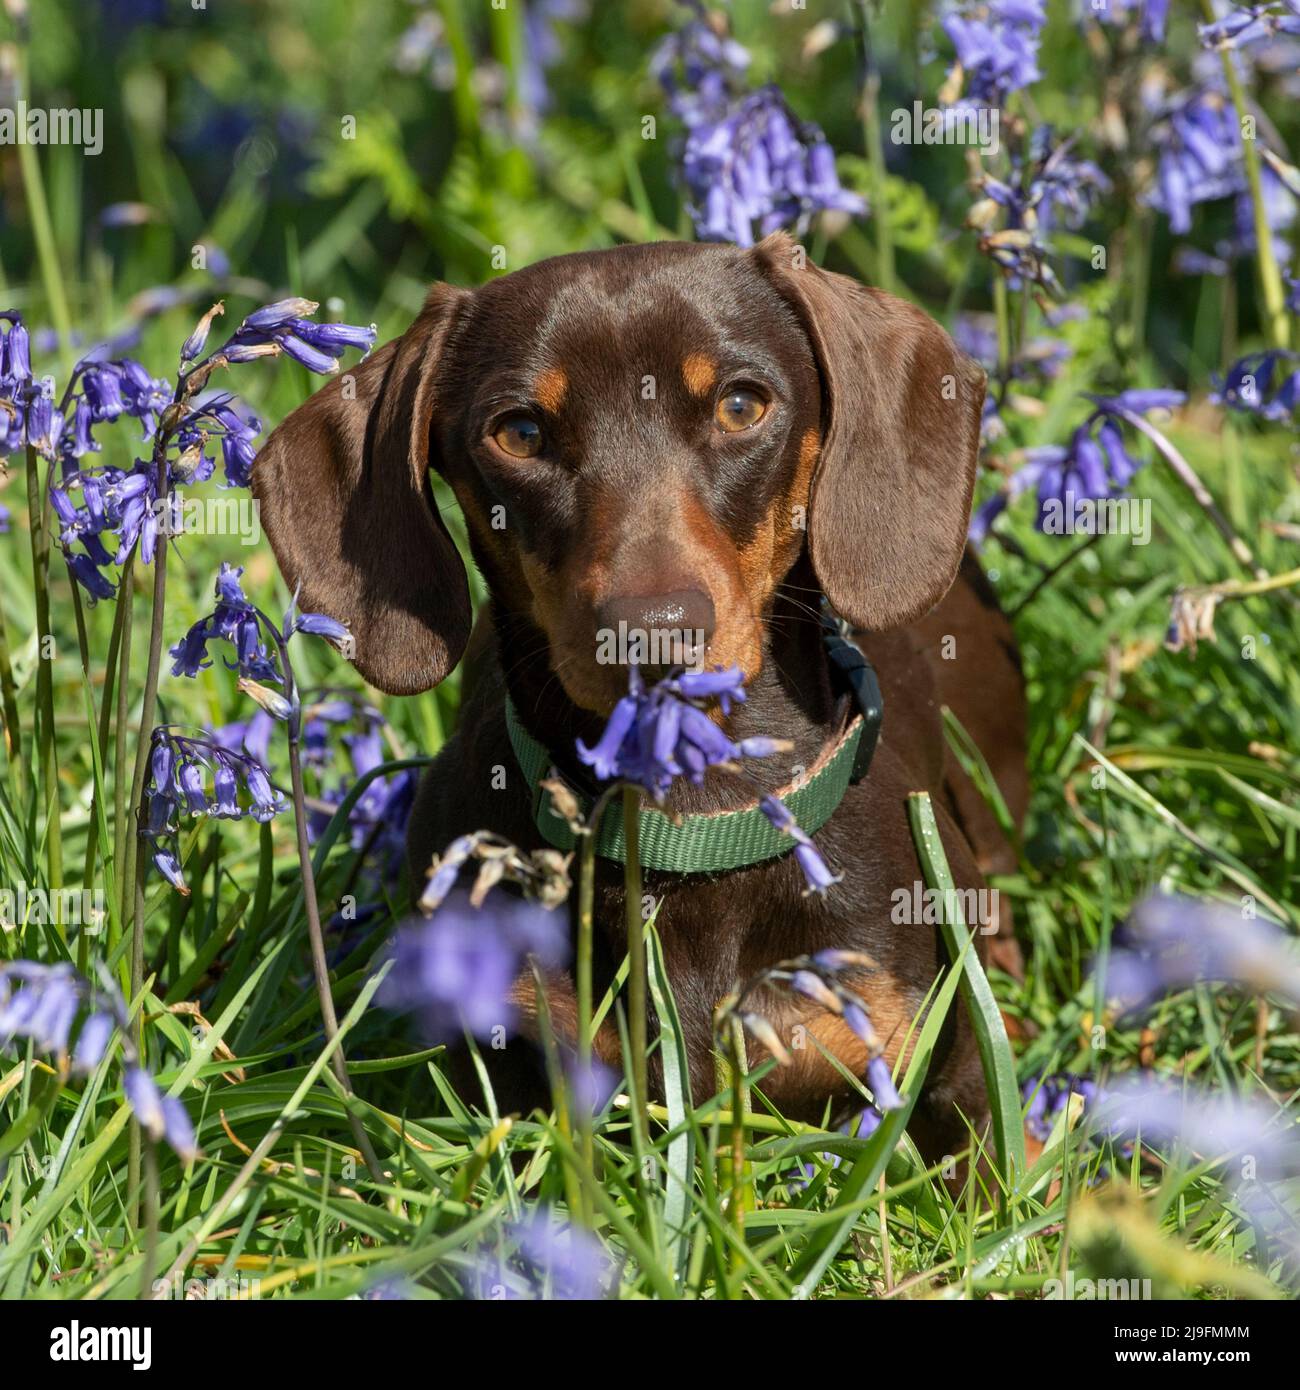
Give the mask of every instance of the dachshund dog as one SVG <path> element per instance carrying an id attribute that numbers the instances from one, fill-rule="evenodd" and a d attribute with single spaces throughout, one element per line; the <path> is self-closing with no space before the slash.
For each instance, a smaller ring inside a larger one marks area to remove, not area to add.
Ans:
<path id="1" fill-rule="evenodd" d="M 465 516 L 472 554 L 490 590 L 490 627 L 474 632 L 458 727 L 421 783 L 407 842 L 417 893 L 433 856 L 464 832 L 491 829 L 526 850 L 544 847 L 531 786 L 511 744 L 505 703 L 573 787 L 593 791 L 574 739 L 594 744 L 628 683 L 628 667 L 601 658 L 601 632 L 696 633 L 675 655 L 745 672 L 747 700 L 713 716 L 735 740 L 760 734 L 789 741 L 791 752 L 746 765 L 757 788 L 775 792 L 828 756 L 846 718 L 824 647 L 823 596 L 880 674 L 884 727 L 871 765 L 814 836 L 840 881 L 813 895 L 789 852 L 715 873 L 645 872 L 699 1099 L 714 1093 L 713 1007 L 741 981 L 777 960 L 832 947 L 866 953 L 873 965 L 853 979 L 893 1063 L 946 958 L 940 926 L 897 909 L 925 886 L 906 812 L 909 791 L 928 789 L 957 888 L 971 891 L 1015 860 L 984 800 L 948 753 L 940 710 L 949 706 L 979 747 L 1016 818 L 1027 799 L 1024 696 L 1013 633 L 965 544 L 986 378 L 921 310 L 804 261 L 802 248 L 780 233 L 753 247 L 661 243 L 562 256 L 498 278 L 475 292 L 436 284 L 411 328 L 301 406 L 272 435 L 254 466 L 254 491 L 284 577 L 303 605 L 349 624 L 358 671 L 380 691 L 411 696 L 443 681 L 471 642 L 471 605 L 463 563 L 432 499 L 430 469 L 447 482 Z M 861 1039 L 810 999 L 767 992 L 762 1010 L 779 1034 L 805 1042 L 761 1087 L 787 1117 L 816 1122 L 848 1110 L 856 1094 L 821 1049 L 861 1076 L 867 1059 Z M 970 1019 L 960 1004 L 950 1014 L 909 1129 L 927 1159 L 957 1152 L 988 1110 Z M 621 865 L 597 860 L 596 997 L 625 953 Z M 535 1047 L 525 1038 L 488 1057 L 502 1110 L 526 1110 L 546 1093 Z M 664 804 L 669 814 L 723 813 L 753 806 L 756 786 L 718 771 L 696 785 L 679 777 Z M 547 979 L 547 1004 L 557 1035 L 572 1038 L 576 1011 L 570 979 Z M 515 989 L 525 1028 L 537 1018 L 530 977 Z M 619 1041 L 605 1030 L 596 1051 L 616 1063 Z"/>

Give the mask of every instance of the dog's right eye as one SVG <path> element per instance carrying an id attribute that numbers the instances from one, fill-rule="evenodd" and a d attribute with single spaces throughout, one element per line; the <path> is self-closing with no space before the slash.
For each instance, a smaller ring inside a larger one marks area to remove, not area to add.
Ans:
<path id="1" fill-rule="evenodd" d="M 493 440 L 504 453 L 517 458 L 530 458 L 540 453 L 542 446 L 542 432 L 538 423 L 527 415 L 508 416 L 498 423 L 492 435 Z"/>

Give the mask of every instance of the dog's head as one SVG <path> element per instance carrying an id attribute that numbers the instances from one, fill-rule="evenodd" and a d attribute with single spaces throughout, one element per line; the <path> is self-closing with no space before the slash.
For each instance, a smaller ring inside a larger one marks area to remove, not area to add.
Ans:
<path id="1" fill-rule="evenodd" d="M 501 612 L 543 634 L 551 667 L 576 705 L 603 714 L 626 688 L 626 672 L 608 659 L 738 665 L 752 678 L 762 664 L 765 614 L 804 545 L 830 603 L 859 629 L 880 630 L 914 621 L 944 594 L 960 563 L 972 491 L 985 377 L 920 310 L 803 262 L 801 249 L 780 234 L 752 249 L 663 243 L 560 257 L 503 277 L 474 292 L 436 285 L 411 329 L 313 397 L 276 429 L 256 462 L 253 483 L 263 522 L 288 583 L 301 586 L 301 605 L 350 624 L 358 669 L 383 691 L 412 694 L 438 683 L 458 661 L 471 621 L 463 566 L 431 499 L 429 468 L 445 477 L 464 512 L 474 553 Z"/>

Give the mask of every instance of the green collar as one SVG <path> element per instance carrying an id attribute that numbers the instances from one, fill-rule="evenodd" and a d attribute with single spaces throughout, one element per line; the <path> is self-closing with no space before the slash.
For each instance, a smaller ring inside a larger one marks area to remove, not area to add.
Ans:
<path id="1" fill-rule="evenodd" d="M 870 664 L 840 626 L 828 622 L 826 640 L 828 660 L 856 712 L 834 744 L 825 749 L 810 773 L 776 793 L 790 810 L 800 828 L 810 835 L 822 827 L 838 808 L 849 786 L 864 777 L 876 745 L 883 713 L 879 684 Z M 750 865 L 789 852 L 795 845 L 790 835 L 773 827 L 756 803 L 735 811 L 687 815 L 678 822 L 654 807 L 644 807 L 639 814 L 639 853 L 644 867 L 684 874 L 721 872 Z M 532 794 L 533 818 L 543 838 L 553 847 L 565 852 L 575 849 L 577 839 L 539 784 L 554 772 L 552 755 L 521 723 L 512 700 L 507 696 L 505 710 L 507 727 L 513 751 Z M 616 802 L 604 813 L 596 838 L 596 854 L 620 863 L 626 860 L 622 813 Z M 584 817 L 590 813 L 592 801 L 576 792 Z"/>

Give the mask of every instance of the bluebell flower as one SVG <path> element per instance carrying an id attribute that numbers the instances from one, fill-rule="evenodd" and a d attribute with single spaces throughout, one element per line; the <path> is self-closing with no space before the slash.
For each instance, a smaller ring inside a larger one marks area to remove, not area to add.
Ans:
<path id="1" fill-rule="evenodd" d="M 1062 289 L 1050 262 L 1051 250 L 1044 237 L 1059 223 L 1073 229 L 1081 225 L 1100 196 L 1110 190 L 1110 181 L 1096 164 L 1075 154 L 1073 139 L 1058 142 L 1049 126 L 1035 131 L 1024 154 L 1014 154 L 1006 180 L 984 171 L 976 181 L 981 196 L 969 211 L 966 223 L 980 231 L 979 250 L 1004 272 L 1012 289 L 1032 284 L 1055 296 Z"/>
<path id="2" fill-rule="evenodd" d="M 969 539 L 978 546 L 985 540 L 993 522 L 1015 498 L 1027 491 L 1036 490 L 1038 501 L 1036 525 L 1045 530 L 1054 515 L 1079 503 L 1121 495 L 1143 463 L 1129 452 L 1123 432 L 1127 414 L 1145 415 L 1151 411 L 1172 409 L 1186 401 L 1185 393 L 1163 389 L 1135 389 L 1108 396 L 1088 396 L 1095 408 L 1072 435 L 1068 445 L 1048 445 L 1025 449 L 1022 466 L 1006 480 L 1004 486 L 976 509 L 969 528 Z"/>
<path id="3" fill-rule="evenodd" d="M 118 1021 L 110 1011 L 96 1010 L 88 1015 L 82 1025 L 78 1035 L 72 1059 L 73 1072 L 88 1073 L 98 1066 L 105 1055 Z"/>
<path id="4" fill-rule="evenodd" d="M 1212 22 L 1198 24 L 1198 35 L 1205 48 L 1222 49 L 1244 48 L 1263 41 L 1272 41 L 1280 35 L 1300 36 L 1300 12 L 1292 0 L 1281 0 L 1283 2 L 1243 6 L 1230 5 L 1224 15 Z"/>
<path id="5" fill-rule="evenodd" d="M 647 689 L 636 666 L 629 670 L 629 694 L 618 701 L 599 740 L 590 749 L 581 739 L 576 742 L 578 757 L 601 781 L 620 780 L 637 784 L 660 803 L 679 776 L 699 786 L 710 767 L 734 766 L 747 757 L 768 757 L 788 747 L 779 740 L 757 737 L 734 741 L 701 707 L 704 700 L 716 699 L 724 715 L 745 698 L 743 672 L 735 666 L 726 670 L 674 673 Z M 840 880 L 831 874 L 811 840 L 796 826 L 786 807 L 773 796 L 764 796 L 759 804 L 774 826 L 792 835 L 795 856 L 813 893 L 823 891 Z"/>
<path id="6" fill-rule="evenodd" d="M 728 241 L 744 246 L 782 227 L 793 226 L 800 234 L 817 212 L 836 211 L 856 215 L 866 211 L 864 199 L 840 186 L 832 151 L 819 128 L 796 117 L 776 85 L 747 91 L 742 78 L 749 59 L 743 48 L 697 16 L 664 43 L 652 59 L 652 69 L 668 96 L 670 107 L 688 128 L 682 152 L 682 175 L 690 196 L 689 211 L 698 236 L 703 240 Z"/>
<path id="7" fill-rule="evenodd" d="M 192 1124 L 183 1104 L 177 1098 L 163 1096 L 152 1076 L 139 1064 L 127 1066 L 124 1076 L 124 1093 L 143 1130 L 155 1142 L 165 1140 L 185 1162 L 199 1156 Z"/>
<path id="8" fill-rule="evenodd" d="M 475 1268 L 473 1291 L 482 1300 L 594 1301 L 612 1295 L 615 1264 L 597 1237 L 583 1228 L 564 1221 L 549 1208 L 539 1207 L 519 1222 L 505 1224 L 493 1248 L 482 1252 Z"/>
<path id="9" fill-rule="evenodd" d="M 1233 363 L 1223 378 L 1213 377 L 1215 388 L 1210 397 L 1213 402 L 1235 411 L 1254 414 L 1269 421 L 1286 421 L 1291 419 L 1300 405 L 1300 354 L 1277 349 L 1270 349 L 1246 356 Z"/>
<path id="10" fill-rule="evenodd" d="M 670 109 L 688 127 L 718 116 L 737 92 L 743 89 L 743 81 L 751 60 L 748 50 L 707 19 L 702 5 L 692 5 L 697 14 L 661 42 L 651 57 L 650 70 L 667 95 Z"/>
<path id="11" fill-rule="evenodd" d="M 253 713 L 247 721 L 241 721 L 227 725 L 213 731 L 213 739 L 220 747 L 233 751 L 244 751 L 260 763 L 265 764 L 268 756 L 270 739 L 277 722 L 265 711 L 259 709 Z"/>
<path id="12" fill-rule="evenodd" d="M 1145 1146 L 1167 1149 L 1177 1144 L 1186 1147 L 1197 1159 L 1222 1159 L 1237 1154 L 1251 1155 L 1255 1178 L 1264 1182 L 1300 1176 L 1300 1147 L 1294 1122 L 1279 1107 L 1255 1098 L 1210 1092 L 1162 1077 L 1126 1076 L 1109 1086 L 1095 1108 L 1095 1128 L 1112 1140 L 1140 1138 Z"/>
<path id="13" fill-rule="evenodd" d="M 524 32 L 523 59 L 519 75 L 520 98 L 533 119 L 552 105 L 545 73 L 558 62 L 561 56 L 561 45 L 554 26 L 559 22 L 576 23 L 588 18 L 588 7 L 584 0 L 530 0 L 524 10 Z"/>
<path id="14" fill-rule="evenodd" d="M 759 807 L 769 822 L 777 829 L 791 836 L 794 843 L 794 856 L 804 876 L 806 884 L 805 894 L 824 893 L 832 886 L 842 881 L 842 875 L 833 875 L 812 839 L 800 828 L 786 805 L 774 795 L 766 794 L 760 798 Z"/>
<path id="15" fill-rule="evenodd" d="M 977 0 L 953 6 L 944 15 L 941 25 L 954 47 L 964 84 L 964 103 L 972 106 L 1003 107 L 1012 94 L 1036 83 L 1041 75 L 1037 64 L 1038 50 L 1046 17 L 1042 0 Z"/>
<path id="16" fill-rule="evenodd" d="M 392 950 L 394 966 L 380 987 L 379 1002 L 396 1011 L 415 1013 L 425 1035 L 433 1041 L 451 1041 L 465 1030 L 485 1039 L 497 1028 L 513 1028 L 516 1013 L 507 995 L 527 956 L 535 956 L 542 965 L 560 966 L 567 956 L 567 931 L 561 915 L 528 901 L 497 890 L 482 908 L 473 908 L 464 895 L 453 896 L 428 919 L 399 929 Z"/>
<path id="17" fill-rule="evenodd" d="M 318 374 L 332 374 L 339 369 L 339 360 L 347 349 L 359 348 L 368 353 L 378 333 L 375 324 L 365 328 L 343 324 L 317 324 L 308 317 L 319 307 L 316 302 L 300 298 L 289 298 L 260 308 L 251 313 L 215 355 L 233 362 L 283 352 Z"/>
<path id="18" fill-rule="evenodd" d="M 399 37 L 393 57 L 393 65 L 399 72 L 413 74 L 423 72 L 435 90 L 448 91 L 454 88 L 456 79 L 455 59 L 446 35 L 445 24 L 440 14 L 430 8 L 419 11 Z"/>
<path id="19" fill-rule="evenodd" d="M 1083 7 L 1085 12 L 1103 24 L 1118 26 L 1125 24 L 1136 18 L 1138 22 L 1138 32 L 1141 39 L 1149 43 L 1163 43 L 1166 35 L 1169 6 L 1169 0 L 1091 0 Z"/>
<path id="20" fill-rule="evenodd" d="M 1068 1073 L 1054 1073 L 1030 1078 L 1021 1086 L 1021 1097 L 1026 1106 L 1025 1115 L 1025 1131 L 1042 1143 L 1049 1138 L 1055 1121 L 1068 1104 L 1072 1094 L 1082 1096 L 1085 1114 L 1091 1112 L 1095 1107 L 1101 1094 L 1096 1082 L 1088 1078 Z"/>
<path id="21" fill-rule="evenodd" d="M 68 1050 L 70 1033 L 84 998 L 84 980 L 67 962 L 48 966 L 19 959 L 0 965 L 0 1047 L 6 1047 L 16 1038 L 30 1039 L 38 1051 L 61 1054 Z"/>
<path id="22" fill-rule="evenodd" d="M 129 1038 L 127 1012 L 119 990 L 105 977 L 105 987 L 98 988 L 66 962 L 48 965 L 26 959 L 0 963 L 0 1049 L 17 1039 L 29 1040 L 36 1049 L 63 1059 L 68 1053 L 76 1020 L 82 1018 L 70 1064 L 72 1072 L 86 1074 L 102 1062 L 115 1029 L 120 1030 L 125 1058 L 124 1088 L 129 1103 L 152 1138 L 165 1139 L 184 1159 L 197 1155 L 193 1129 L 180 1101 L 162 1097 L 155 1082 L 141 1064 Z"/>
<path id="23" fill-rule="evenodd" d="M 155 866 L 180 893 L 188 894 L 179 855 L 180 815 L 208 815 L 220 819 L 238 819 L 247 814 L 256 821 L 266 822 L 285 809 L 286 801 L 272 786 L 270 774 L 258 758 L 208 737 L 181 733 L 171 725 L 155 727 L 150 751 L 149 778 L 145 788 L 146 820 L 141 833 L 149 840 Z M 239 804 L 241 786 L 248 798 L 247 810 Z M 211 778 L 212 795 L 205 790 Z"/>
<path id="24" fill-rule="evenodd" d="M 736 666 L 726 671 L 673 674 L 647 689 L 637 667 L 629 671 L 629 693 L 617 703 L 599 740 L 592 748 L 577 740 L 578 759 L 591 768 L 598 779 L 634 781 L 660 802 L 679 775 L 698 785 L 708 768 L 749 756 L 762 756 L 759 743 L 745 747 L 730 740 L 722 729 L 705 715 L 698 702 L 716 697 L 725 713 L 744 698 L 743 674 Z"/>
<path id="25" fill-rule="evenodd" d="M 218 301 L 203 314 L 189 336 L 185 340 L 180 350 L 180 360 L 182 364 L 190 363 L 201 354 L 208 338 L 214 318 L 224 313 L 224 302 Z"/>
<path id="26" fill-rule="evenodd" d="M 186 635 L 169 650 L 174 660 L 172 674 L 193 677 L 211 663 L 207 649 L 210 642 L 220 639 L 233 647 L 236 655 L 235 663 L 225 662 L 229 668 L 252 680 L 280 682 L 281 678 L 273 657 L 261 639 L 261 620 L 255 608 L 244 595 L 239 581 L 244 569 L 222 562 L 215 588 L 217 603 L 212 613 L 191 626 Z"/>
<path id="27" fill-rule="evenodd" d="M 903 1102 L 894 1084 L 890 1067 L 883 1055 L 877 1055 L 870 1060 L 867 1067 L 866 1082 L 872 1091 L 876 1108 L 881 1111 L 902 1108 Z"/>
<path id="28" fill-rule="evenodd" d="M 1146 201 L 1169 218 L 1171 230 L 1179 235 L 1189 232 L 1191 225 L 1191 210 L 1195 205 L 1234 194 L 1240 186 L 1239 139 L 1231 104 L 1219 94 L 1198 88 L 1171 99 L 1153 129 L 1152 140 L 1158 155 L 1156 179 Z"/>
<path id="29" fill-rule="evenodd" d="M 337 647 L 345 647 L 351 642 L 351 634 L 346 625 L 326 615 L 320 614 L 296 614 L 292 606 L 285 615 L 282 632 L 286 640 L 294 633 L 299 631 L 321 637 Z"/>
<path id="30" fill-rule="evenodd" d="M 1257 993 L 1276 993 L 1300 1007 L 1300 955 L 1293 940 L 1276 924 L 1265 919 L 1244 917 L 1239 909 L 1178 895 L 1154 894 L 1138 904 L 1117 934 L 1107 963 L 1106 994 L 1130 1010 L 1143 1007 L 1166 995 L 1203 982 L 1236 984 Z"/>
<path id="31" fill-rule="evenodd" d="M 879 1127 L 883 1120 L 883 1116 L 875 1106 L 867 1106 L 846 1126 L 846 1130 L 852 1137 L 863 1140 L 870 1138 Z"/>

